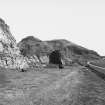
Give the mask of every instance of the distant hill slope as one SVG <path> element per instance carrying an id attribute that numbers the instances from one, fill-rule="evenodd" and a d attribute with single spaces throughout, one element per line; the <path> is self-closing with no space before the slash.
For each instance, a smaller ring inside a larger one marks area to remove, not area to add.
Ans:
<path id="1" fill-rule="evenodd" d="M 20 41 L 17 45 L 20 49 L 21 53 L 25 56 L 30 56 L 35 55 L 40 56 L 45 54 L 46 56 L 46 53 L 51 52 L 49 51 L 53 48 L 46 43 L 48 42 L 44 42 L 39 39 L 36 38 L 32 36 L 29 36 L 25 38 Z"/>
<path id="2" fill-rule="evenodd" d="M 87 60 L 94 60 L 99 59 L 101 58 L 99 54 L 96 52 L 92 50 L 87 49 L 71 42 L 64 39 L 55 40 L 47 41 L 41 41 L 41 40 L 36 38 L 32 36 L 29 36 L 21 40 L 18 44 L 19 47 L 21 52 L 24 56 L 31 56 L 35 54 L 36 55 L 39 57 L 44 55 L 48 55 L 51 51 L 59 49 L 57 50 L 60 50 L 63 56 L 62 58 L 65 60 L 70 59 L 76 62 L 78 62 L 82 64 L 84 64 L 85 60 L 87 63 Z"/>

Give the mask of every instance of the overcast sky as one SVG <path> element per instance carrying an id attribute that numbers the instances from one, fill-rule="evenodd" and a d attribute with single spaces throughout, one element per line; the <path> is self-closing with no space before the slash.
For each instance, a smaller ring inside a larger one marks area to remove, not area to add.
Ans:
<path id="1" fill-rule="evenodd" d="M 9 26 L 12 33 L 15 37 L 18 43 L 24 37 L 32 35 L 42 40 L 61 39 L 66 39 L 82 46 L 93 50 L 98 51 L 99 54 L 104 55 L 105 55 L 105 2 L 101 0 L 0 0 L 0 17 L 4 19 Z"/>

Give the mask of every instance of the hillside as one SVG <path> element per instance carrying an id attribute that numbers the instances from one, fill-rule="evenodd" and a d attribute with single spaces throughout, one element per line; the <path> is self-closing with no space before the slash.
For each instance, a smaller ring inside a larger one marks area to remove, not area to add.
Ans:
<path id="1" fill-rule="evenodd" d="M 55 40 L 47 41 L 42 41 L 32 36 L 29 36 L 21 40 L 18 44 L 19 47 L 22 54 L 26 56 L 30 56 L 37 55 L 39 59 L 42 56 L 48 56 L 52 51 L 56 50 L 60 50 L 62 54 L 62 58 L 66 65 L 66 62 L 68 62 L 72 60 L 73 62 L 77 62 L 81 64 L 82 65 L 84 65 L 86 61 L 87 62 L 89 60 L 94 60 L 99 59 L 101 58 L 99 54 L 96 52 L 92 50 L 90 50 L 78 45 L 64 39 Z"/>

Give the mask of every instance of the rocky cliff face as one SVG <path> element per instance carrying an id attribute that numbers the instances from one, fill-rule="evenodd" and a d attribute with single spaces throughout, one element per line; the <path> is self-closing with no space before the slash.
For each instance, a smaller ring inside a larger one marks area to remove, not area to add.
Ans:
<path id="1" fill-rule="evenodd" d="M 16 61 L 14 61 L 17 56 L 19 56 L 19 54 L 20 52 L 18 47 L 16 47 L 16 41 L 14 37 L 12 35 L 10 31 L 9 26 L 3 21 L 5 20 L 0 19 L 0 56 L 1 54 L 0 59 L 0 66 L 5 67 L 5 68 L 10 67 L 11 68 L 16 67 L 15 63 L 14 62 Z"/>
<path id="2" fill-rule="evenodd" d="M 34 54 L 34 57 L 29 58 L 25 57 L 22 55 L 21 55 L 19 47 L 17 47 L 17 44 L 15 39 L 12 35 L 10 31 L 9 26 L 3 21 L 5 20 L 0 19 L 0 66 L 2 67 L 9 68 L 22 69 L 22 68 L 24 69 L 29 68 L 30 64 L 32 66 L 33 63 L 35 67 L 36 66 L 39 66 L 39 62 L 37 58 L 37 56 L 36 58 Z"/>

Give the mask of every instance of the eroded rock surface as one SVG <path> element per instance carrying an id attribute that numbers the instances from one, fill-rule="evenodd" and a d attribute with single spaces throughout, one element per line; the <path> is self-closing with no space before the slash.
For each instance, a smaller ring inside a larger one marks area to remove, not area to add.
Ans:
<path id="1" fill-rule="evenodd" d="M 16 40 L 15 39 L 11 33 L 9 27 L 4 21 L 5 20 L 0 19 L 0 66 L 5 68 L 18 69 L 26 69 L 30 67 L 30 64 L 32 68 L 34 66 L 32 65 L 33 63 L 35 68 L 36 65 L 39 66 L 39 61 L 38 63 L 37 56 L 36 58 L 34 54 L 34 57 L 28 57 L 28 58 L 23 56 L 22 54 L 21 56 L 20 50 L 17 46 Z"/>

